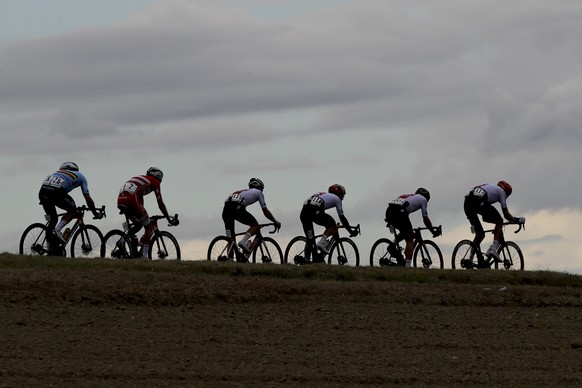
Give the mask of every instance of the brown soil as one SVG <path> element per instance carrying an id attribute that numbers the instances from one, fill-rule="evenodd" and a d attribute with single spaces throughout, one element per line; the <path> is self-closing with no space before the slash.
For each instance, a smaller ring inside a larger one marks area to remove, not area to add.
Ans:
<path id="1" fill-rule="evenodd" d="M 444 283 L 425 284 L 384 281 L 349 281 L 279 278 L 271 276 L 239 275 L 234 264 L 230 274 L 207 274 L 178 271 L 134 271 L 122 268 L 52 269 L 3 268 L 0 273 L 0 387 L 187 387 L 200 386 L 223 387 L 296 387 L 455 386 L 553 387 L 582 386 L 582 291 L 575 287 L 523 286 L 492 286 Z"/>

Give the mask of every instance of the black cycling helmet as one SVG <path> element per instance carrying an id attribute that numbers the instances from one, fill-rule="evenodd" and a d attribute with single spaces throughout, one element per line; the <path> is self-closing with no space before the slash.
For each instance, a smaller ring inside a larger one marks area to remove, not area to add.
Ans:
<path id="1" fill-rule="evenodd" d="M 421 187 L 416 190 L 415 194 L 419 194 L 425 197 L 427 201 L 427 203 L 430 199 L 430 194 L 428 190 L 424 188 Z"/>
<path id="2" fill-rule="evenodd" d="M 263 191 L 264 189 L 264 184 L 260 179 L 256 178 L 251 178 L 248 183 L 248 187 L 250 188 L 254 188 Z"/>

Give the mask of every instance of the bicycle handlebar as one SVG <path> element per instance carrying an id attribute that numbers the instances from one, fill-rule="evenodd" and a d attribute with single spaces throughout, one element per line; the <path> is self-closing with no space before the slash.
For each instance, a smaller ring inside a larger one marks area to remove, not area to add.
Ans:
<path id="1" fill-rule="evenodd" d="M 437 232 L 438 232 L 438 235 L 442 235 L 442 225 L 437 226 L 432 228 Z M 413 229 L 414 231 L 429 230 L 431 230 L 427 227 L 417 227 Z"/>
<path id="2" fill-rule="evenodd" d="M 273 234 L 279 232 L 280 228 L 281 227 L 277 227 L 274 223 L 266 223 L 264 224 L 260 224 L 259 227 L 261 228 L 271 226 L 273 226 L 273 228 L 270 232 L 269 230 L 269 234 Z"/>
<path id="3" fill-rule="evenodd" d="M 77 207 L 77 211 L 84 213 L 86 211 L 92 211 L 90 208 L 85 205 L 81 206 L 79 206 Z M 106 217 L 105 206 L 104 204 L 101 208 L 96 208 L 96 211 L 102 215 L 102 219 Z M 96 217 L 93 217 L 93 219 L 96 219 Z"/>
<path id="4" fill-rule="evenodd" d="M 155 216 L 150 216 L 150 219 L 155 221 L 163 219 L 167 218 L 166 217 L 162 215 L 153 215 Z M 169 227 L 176 226 L 179 224 L 178 215 L 179 214 L 175 214 L 172 218 L 177 221 L 178 221 L 176 225 L 173 225 L 169 223 L 168 224 Z"/>

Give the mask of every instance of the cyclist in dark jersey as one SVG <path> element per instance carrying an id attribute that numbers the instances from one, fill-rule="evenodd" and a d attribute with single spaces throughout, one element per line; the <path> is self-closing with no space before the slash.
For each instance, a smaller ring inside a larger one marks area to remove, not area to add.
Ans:
<path id="1" fill-rule="evenodd" d="M 428 214 L 428 202 L 430 199 L 430 194 L 428 190 L 424 188 L 418 188 L 414 194 L 404 194 L 391 201 L 386 210 L 385 217 L 385 221 L 400 232 L 395 237 L 396 244 L 404 239 L 406 242 L 404 263 L 400 262 L 399 264 L 410 268 L 412 260 L 414 236 L 413 227 L 409 217 L 410 214 L 420 209 L 422 214 L 424 224 L 430 230 L 434 238 L 441 234 L 434 228 Z M 396 256 L 397 260 L 401 261 L 402 257 L 399 251 L 390 252 L 391 255 Z"/>
<path id="2" fill-rule="evenodd" d="M 64 243 L 65 241 L 62 235 L 61 230 L 74 218 L 79 217 L 74 199 L 67 193 L 80 186 L 87 205 L 96 219 L 102 218 L 102 214 L 95 209 L 95 204 L 89 192 L 87 180 L 85 176 L 80 172 L 77 164 L 72 162 L 64 162 L 59 168 L 59 170 L 46 177 L 43 182 L 39 191 L 38 196 L 45 213 L 49 216 L 48 227 L 55 238 Z M 66 211 L 59 223 L 56 209 L 57 207 Z"/>
<path id="3" fill-rule="evenodd" d="M 493 241 L 486 254 L 494 258 L 495 260 L 500 261 L 497 251 L 502 233 L 503 229 L 503 220 L 500 214 L 493 204 L 499 202 L 504 216 L 509 222 L 525 223 L 525 217 L 516 217 L 512 216 L 508 209 L 506 202 L 507 198 L 512 194 L 512 188 L 510 184 L 502 180 L 496 184 L 483 184 L 473 187 L 465 197 L 464 204 L 464 211 L 475 232 L 473 243 L 478 246 L 486 236 L 478 215 L 481 215 L 484 222 L 496 224 L 493 231 Z M 471 252 L 472 257 L 476 252 Z"/>

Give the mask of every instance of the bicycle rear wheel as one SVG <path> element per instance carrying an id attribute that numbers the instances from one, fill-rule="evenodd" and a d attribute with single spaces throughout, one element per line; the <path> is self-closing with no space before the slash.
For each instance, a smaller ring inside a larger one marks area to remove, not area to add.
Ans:
<path id="1" fill-rule="evenodd" d="M 115 229 L 110 231 L 105 235 L 103 239 L 103 243 L 101 249 L 101 257 L 105 258 L 116 259 L 132 259 L 130 240 L 128 236 L 124 232 L 120 230 Z"/>
<path id="2" fill-rule="evenodd" d="M 413 256 L 413 263 L 414 267 L 417 267 L 417 257 L 418 259 L 418 266 L 421 266 L 425 268 L 438 268 L 443 269 L 444 265 L 442 253 L 440 249 L 437 244 L 430 240 L 425 240 L 420 244 L 418 244 L 414 251 Z"/>
<path id="3" fill-rule="evenodd" d="M 278 243 L 273 239 L 269 237 L 263 237 L 262 241 L 254 250 L 252 256 L 252 263 L 271 263 L 282 264 L 284 260 L 282 251 Z"/>
<path id="4" fill-rule="evenodd" d="M 400 259 L 401 263 L 399 264 L 404 267 L 404 259 L 401 252 L 399 248 L 394 242 L 387 238 L 379 238 L 373 245 L 370 252 L 370 266 L 398 266 L 398 260 Z M 390 253 L 394 253 L 398 252 L 398 255 L 392 254 Z"/>
<path id="5" fill-rule="evenodd" d="M 451 265 L 452 269 L 469 269 L 478 267 L 477 254 L 473 254 L 471 257 L 472 241 L 464 239 L 460 241 L 455 247 L 452 254 L 451 261 Z"/>
<path id="6" fill-rule="evenodd" d="M 166 231 L 158 231 L 154 236 L 150 242 L 148 254 L 148 258 L 151 260 L 181 260 L 181 254 L 179 245 L 177 240 L 170 232 Z"/>
<path id="7" fill-rule="evenodd" d="M 225 236 L 218 236 L 213 239 L 209 245 L 207 253 L 207 261 L 223 261 L 234 260 L 234 253 L 231 239 Z"/>
<path id="8" fill-rule="evenodd" d="M 331 248 L 328 257 L 328 264 L 335 264 L 349 266 L 359 266 L 360 262 L 359 253 L 358 248 L 351 238 L 343 237 L 336 241 Z"/>
<path id="9" fill-rule="evenodd" d="M 103 235 L 99 229 L 93 225 L 80 225 L 78 229 L 72 237 L 71 242 L 71 257 L 97 258 L 101 256 L 101 252 L 103 239 Z"/>
<path id="10" fill-rule="evenodd" d="M 49 244 L 46 237 L 47 235 L 47 229 L 46 225 L 39 223 L 34 223 L 26 228 L 21 237 L 19 244 L 19 254 L 24 255 L 48 255 L 49 251 Z"/>
<path id="11" fill-rule="evenodd" d="M 499 257 L 502 261 L 502 263 L 495 262 L 495 268 L 498 269 L 499 268 L 509 270 L 524 270 L 524 259 L 523 254 L 521 250 L 517 244 L 511 241 L 507 241 L 505 244 L 500 246 L 498 250 Z"/>
<path id="12" fill-rule="evenodd" d="M 285 250 L 284 259 L 284 264 L 292 264 L 301 265 L 305 264 L 307 260 L 305 251 L 308 243 L 307 238 L 303 236 L 296 236 L 288 243 Z"/>

